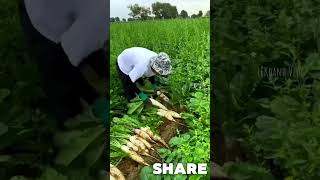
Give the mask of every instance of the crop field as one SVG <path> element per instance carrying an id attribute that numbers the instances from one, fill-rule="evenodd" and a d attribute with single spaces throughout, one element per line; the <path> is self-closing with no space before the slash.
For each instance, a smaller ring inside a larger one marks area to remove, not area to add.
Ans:
<path id="1" fill-rule="evenodd" d="M 209 74 L 210 70 L 210 30 L 209 18 L 190 20 L 174 20 L 117 23 L 112 23 L 110 28 L 110 50 L 111 56 L 110 65 L 110 81 L 111 113 L 112 119 L 110 133 L 110 148 L 111 164 L 115 165 L 124 175 L 128 179 L 166 179 L 179 180 L 191 178 L 192 179 L 209 179 L 209 176 L 199 175 L 194 175 L 189 177 L 185 175 L 152 175 L 152 166 L 147 166 L 156 162 L 179 163 L 209 163 L 210 155 L 210 78 Z M 125 49 L 131 47 L 144 47 L 157 52 L 166 52 L 172 60 L 173 66 L 173 73 L 166 77 L 158 77 L 158 81 L 161 82 L 161 87 L 170 100 L 168 104 L 150 93 L 150 84 L 146 83 L 145 87 L 139 87 L 144 91 L 166 106 L 169 109 L 178 113 L 183 117 L 175 119 L 175 122 L 167 120 L 157 115 L 157 108 L 153 107 L 149 108 L 145 108 L 140 100 L 136 100 L 129 102 L 123 97 L 122 85 L 119 79 L 116 68 L 116 60 L 118 55 Z M 165 141 L 165 143 L 152 143 L 150 153 L 153 157 L 140 156 L 144 159 L 139 163 L 127 152 L 123 151 L 122 145 L 126 145 L 130 137 L 141 130 L 145 130 L 148 126 L 153 133 Z"/>
<path id="2" fill-rule="evenodd" d="M 215 154 L 214 159 L 218 164 L 223 165 L 226 173 L 233 179 L 249 180 L 260 179 L 268 180 L 277 179 L 294 180 L 292 179 L 307 180 L 320 179 L 320 153 L 319 149 L 320 135 L 320 80 L 319 72 L 320 68 L 320 20 L 319 1 L 298 1 L 294 0 L 282 1 L 251 0 L 247 1 L 217 0 L 212 5 L 214 11 L 212 24 L 213 28 L 214 54 L 214 62 L 212 69 L 214 73 L 215 113 L 219 125 L 215 132 Z M 285 69 L 287 73 L 276 73 Z"/>

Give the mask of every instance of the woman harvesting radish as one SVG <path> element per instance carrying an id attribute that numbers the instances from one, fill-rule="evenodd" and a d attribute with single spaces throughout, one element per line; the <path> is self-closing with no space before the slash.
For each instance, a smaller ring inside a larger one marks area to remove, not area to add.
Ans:
<path id="1" fill-rule="evenodd" d="M 38 65 L 40 74 L 43 84 L 43 88 L 48 98 L 48 103 L 49 109 L 59 122 L 58 125 L 63 126 L 63 121 L 77 115 L 82 112 L 83 108 L 80 99 L 84 100 L 91 106 L 95 116 L 107 122 L 108 112 L 107 108 L 109 104 L 105 95 L 101 95 L 86 79 L 80 70 L 84 65 L 88 65 L 104 80 L 106 80 L 108 71 L 108 59 L 103 49 L 108 37 L 107 19 L 109 19 L 108 4 L 106 0 L 96 0 L 92 1 L 88 0 L 81 1 L 71 0 L 61 1 L 63 0 L 20 0 L 20 7 L 21 23 L 35 59 L 35 63 Z"/>
<path id="2" fill-rule="evenodd" d="M 163 52 L 157 53 L 145 48 L 139 47 L 133 47 L 124 50 L 117 58 L 117 67 L 122 81 L 125 94 L 128 100 L 132 99 L 138 95 L 140 99 L 146 103 L 149 103 L 150 101 L 149 97 L 139 89 L 135 83 L 139 83 L 140 85 L 144 85 L 143 78 L 148 78 L 152 85 L 154 91 L 158 90 L 155 79 L 155 75 L 165 76 L 171 73 L 172 68 L 170 59 L 168 55 Z"/>

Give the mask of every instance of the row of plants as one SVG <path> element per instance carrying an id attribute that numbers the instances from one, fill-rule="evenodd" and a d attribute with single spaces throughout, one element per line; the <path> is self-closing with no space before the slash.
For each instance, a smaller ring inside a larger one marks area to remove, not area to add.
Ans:
<path id="1" fill-rule="evenodd" d="M 225 172 L 234 179 L 248 180 L 255 179 L 303 179 L 307 180 L 319 179 L 319 143 L 320 139 L 319 112 L 319 72 L 320 68 L 319 43 L 319 1 L 303 0 L 274 1 L 262 0 L 239 1 L 219 0 L 213 2 L 213 47 L 214 57 L 213 70 L 214 74 L 215 110 L 217 124 L 215 128 L 216 132 L 221 134 L 219 141 L 224 143 L 215 145 L 215 153 L 214 158 L 220 165 L 224 165 Z M 281 76 L 275 72 L 282 68 L 294 72 Z M 262 68 L 269 69 L 267 73 L 260 74 Z"/>

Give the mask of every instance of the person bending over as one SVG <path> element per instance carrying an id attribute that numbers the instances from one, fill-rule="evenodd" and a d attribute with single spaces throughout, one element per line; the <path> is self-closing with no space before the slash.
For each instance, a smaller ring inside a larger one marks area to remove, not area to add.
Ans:
<path id="1" fill-rule="evenodd" d="M 159 90 L 155 79 L 155 75 L 165 76 L 170 74 L 172 70 L 171 62 L 169 56 L 163 52 L 157 53 L 145 48 L 139 47 L 133 47 L 124 50 L 117 58 L 117 68 L 122 82 L 126 97 L 129 101 L 134 98 L 138 95 L 140 99 L 146 103 L 150 102 L 149 98 L 146 94 L 139 90 L 136 84 L 144 85 L 143 78 L 148 78 L 152 85 L 154 91 Z"/>
<path id="2" fill-rule="evenodd" d="M 108 103 L 106 95 L 100 95 L 96 89 L 89 84 L 79 69 L 85 64 L 89 64 L 102 79 L 107 80 L 108 67 L 107 56 L 104 52 L 105 45 L 108 41 L 108 31 L 107 24 L 109 13 L 107 8 L 109 5 L 106 0 L 85 0 L 81 1 L 75 0 L 20 0 L 20 14 L 22 27 L 30 46 L 41 76 L 43 88 L 48 98 L 49 109 L 58 120 L 60 126 L 67 118 L 71 118 L 82 112 L 83 108 L 80 99 L 84 100 L 91 106 L 96 117 L 101 119 L 106 123 L 108 116 Z"/>

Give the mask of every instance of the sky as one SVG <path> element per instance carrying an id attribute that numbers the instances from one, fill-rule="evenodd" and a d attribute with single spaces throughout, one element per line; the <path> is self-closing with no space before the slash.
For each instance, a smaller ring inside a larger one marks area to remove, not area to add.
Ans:
<path id="1" fill-rule="evenodd" d="M 128 8 L 127 9 L 128 5 L 129 5 L 137 3 L 141 6 L 150 7 L 151 10 L 151 4 L 158 1 L 159 2 L 166 2 L 177 7 L 178 12 L 180 13 L 183 9 L 187 11 L 189 16 L 193 14 L 198 14 L 198 13 L 201 9 L 204 15 L 210 8 L 210 0 L 111 0 L 110 3 L 110 17 L 118 17 L 121 19 L 131 17 L 127 14 L 130 12 Z"/>

